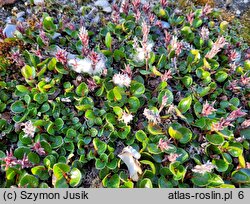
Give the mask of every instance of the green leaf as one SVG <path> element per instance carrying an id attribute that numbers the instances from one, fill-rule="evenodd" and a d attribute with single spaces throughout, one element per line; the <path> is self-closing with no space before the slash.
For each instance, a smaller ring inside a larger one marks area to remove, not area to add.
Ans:
<path id="1" fill-rule="evenodd" d="M 56 26 L 53 21 L 55 20 L 51 17 L 50 17 L 47 13 L 43 15 L 43 20 L 42 24 L 43 22 L 43 27 L 48 31 L 54 31 L 56 30 Z"/>
<path id="2" fill-rule="evenodd" d="M 232 156 L 231 158 L 230 154 L 226 153 L 222 153 L 222 156 L 225 162 L 229 163 L 228 164 L 232 163 Z"/>
<path id="3" fill-rule="evenodd" d="M 140 181 L 139 186 L 141 188 L 153 188 L 153 186 L 151 180 L 147 178 L 144 178 L 144 179 Z"/>
<path id="4" fill-rule="evenodd" d="M 102 182 L 104 187 L 111 188 L 119 188 L 120 184 L 120 179 L 118 174 L 114 174 L 114 175 L 110 177 L 109 174 L 103 179 L 103 180 Z"/>
<path id="5" fill-rule="evenodd" d="M 21 187 L 30 188 L 35 188 L 37 187 L 39 183 L 38 179 L 34 176 L 26 173 L 25 175 L 21 177 L 19 184 Z"/>
<path id="6" fill-rule="evenodd" d="M 147 139 L 147 135 L 146 134 L 143 130 L 140 130 L 136 132 L 135 136 L 138 141 L 142 142 L 146 140 Z"/>
<path id="7" fill-rule="evenodd" d="M 7 105 L 5 103 L 1 103 L 0 101 L 0 113 L 4 111 L 5 110 Z"/>
<path id="8" fill-rule="evenodd" d="M 51 71 L 55 69 L 57 62 L 56 58 L 52 58 L 48 64 L 48 69 Z"/>
<path id="9" fill-rule="evenodd" d="M 45 93 L 38 93 L 34 95 L 34 99 L 38 104 L 42 104 L 47 101 L 48 101 L 48 95 Z"/>
<path id="10" fill-rule="evenodd" d="M 113 91 L 115 99 L 119 101 L 122 99 L 122 88 L 117 86 L 113 88 Z"/>
<path id="11" fill-rule="evenodd" d="M 50 188 L 48 184 L 44 182 L 42 183 L 40 183 L 38 187 L 39 188 Z"/>
<path id="12" fill-rule="evenodd" d="M 118 159 L 114 158 L 116 159 L 114 159 L 110 162 L 108 162 L 106 166 L 110 169 L 113 170 L 117 168 L 118 163 Z"/>
<path id="13" fill-rule="evenodd" d="M 136 96 L 140 96 L 145 92 L 145 88 L 143 84 L 135 81 L 134 80 L 131 84 L 130 90 L 133 95 Z"/>
<path id="14" fill-rule="evenodd" d="M 148 130 L 150 134 L 154 135 L 158 135 L 163 134 L 162 129 L 161 130 L 160 126 L 155 125 L 151 123 L 149 123 L 147 127 L 147 131 Z"/>
<path id="15" fill-rule="evenodd" d="M 24 134 L 19 134 L 19 140 L 23 143 L 21 144 L 28 145 L 32 144 L 32 138 L 29 137 Z"/>
<path id="16" fill-rule="evenodd" d="M 71 187 L 76 187 L 80 185 L 81 184 L 82 176 L 82 175 L 79 169 L 75 168 L 73 168 L 70 173 L 70 183 L 69 183 Z"/>
<path id="17" fill-rule="evenodd" d="M 175 160 L 177 161 L 181 162 L 179 163 L 181 164 L 185 162 L 189 159 L 189 155 L 184 149 L 180 148 L 176 148 L 176 152 L 173 152 L 179 155 L 177 159 Z M 173 150 L 175 150 L 175 146 L 173 146 Z"/>
<path id="18" fill-rule="evenodd" d="M 66 133 L 66 137 L 73 139 L 74 138 L 77 136 L 77 133 L 74 129 L 70 128 L 69 128 Z"/>
<path id="19" fill-rule="evenodd" d="M 47 167 L 41 166 L 35 166 L 37 167 L 33 167 L 31 170 L 32 174 L 39 177 L 39 179 L 44 180 L 44 181 L 48 179 L 50 176 L 47 169 L 45 168 Z"/>
<path id="20" fill-rule="evenodd" d="M 108 57 L 112 56 L 112 52 L 109 50 L 101 50 L 102 53 L 107 57 Z"/>
<path id="21" fill-rule="evenodd" d="M 113 110 L 115 113 L 119 118 L 122 117 L 123 111 L 123 109 L 118 106 L 114 106 L 116 107 L 113 107 Z"/>
<path id="22" fill-rule="evenodd" d="M 114 53 L 114 55 L 113 55 L 116 62 L 118 62 L 123 58 L 125 57 L 125 53 L 124 52 L 119 50 L 115 50 Z"/>
<path id="23" fill-rule="evenodd" d="M 85 113 L 85 117 L 89 120 L 94 120 L 96 117 L 94 113 L 94 111 L 89 109 L 89 111 L 88 109 Z"/>
<path id="24" fill-rule="evenodd" d="M 212 174 L 211 181 L 210 179 L 209 187 L 218 187 L 222 185 L 223 183 L 224 185 L 224 182 L 222 178 L 218 175 L 216 174 Z"/>
<path id="25" fill-rule="evenodd" d="M 60 136 L 55 136 L 50 138 L 52 142 L 51 145 L 52 149 L 56 149 L 62 146 L 63 144 L 63 138 Z"/>
<path id="26" fill-rule="evenodd" d="M 186 88 L 188 88 L 192 85 L 193 81 L 193 78 L 190 76 L 184 76 L 181 80 L 183 84 L 184 84 Z"/>
<path id="27" fill-rule="evenodd" d="M 228 75 L 226 72 L 222 71 L 218 71 L 215 75 L 215 77 L 216 81 L 221 82 L 225 81 L 227 79 Z"/>
<path id="28" fill-rule="evenodd" d="M 67 181 L 64 177 L 62 177 L 58 179 L 56 177 L 55 180 L 56 178 L 55 183 L 55 187 L 58 188 L 68 188 L 69 187 Z"/>
<path id="29" fill-rule="evenodd" d="M 240 134 L 242 138 L 243 136 L 247 139 L 250 140 L 250 128 L 246 128 L 248 129 L 244 129 L 240 131 Z"/>
<path id="30" fill-rule="evenodd" d="M 46 129 L 47 131 L 50 135 L 54 135 L 55 131 L 54 124 L 53 122 L 49 121 L 49 124 L 48 124 Z"/>
<path id="31" fill-rule="evenodd" d="M 182 134 L 182 138 L 178 141 L 180 141 L 180 143 L 185 144 L 189 142 L 192 138 L 192 134 L 191 130 L 187 129 L 189 128 L 182 127 L 177 130 Z"/>
<path id="32" fill-rule="evenodd" d="M 175 129 L 171 126 L 170 126 L 168 130 L 169 135 L 173 138 L 178 140 L 182 139 L 183 135 L 180 131 Z"/>
<path id="33" fill-rule="evenodd" d="M 131 130 L 131 127 L 129 126 L 125 126 L 121 128 L 123 129 L 120 131 L 118 131 L 118 136 L 122 139 L 126 139 Z"/>
<path id="34" fill-rule="evenodd" d="M 64 122 L 61 118 L 57 118 L 54 123 L 56 129 L 59 130 L 63 128 Z"/>
<path id="35" fill-rule="evenodd" d="M 70 72 L 66 70 L 63 64 L 62 64 L 58 62 L 57 63 L 55 69 L 58 73 L 63 74 L 67 74 Z"/>
<path id="36" fill-rule="evenodd" d="M 18 147 L 16 150 L 15 148 L 14 155 L 17 159 L 21 159 L 25 156 L 23 155 L 27 155 L 31 152 L 30 148 L 26 147 Z"/>
<path id="37" fill-rule="evenodd" d="M 157 173 L 156 172 L 156 169 L 154 163 L 150 162 L 152 161 L 145 160 L 141 160 L 140 163 L 145 165 L 149 165 L 153 174 Z"/>
<path id="38" fill-rule="evenodd" d="M 13 167 L 9 167 L 6 171 L 6 179 L 8 180 L 12 180 L 16 175 L 20 173 L 19 170 Z"/>
<path id="39" fill-rule="evenodd" d="M 107 148 L 107 144 L 99 139 L 100 138 L 94 138 L 93 140 L 93 144 L 95 149 L 98 153 L 100 155 L 105 152 Z"/>
<path id="40" fill-rule="evenodd" d="M 243 154 L 238 157 L 239 163 L 239 165 L 242 167 L 240 168 L 245 168 L 246 166 L 246 164 L 245 159 Z"/>
<path id="41" fill-rule="evenodd" d="M 161 151 L 156 144 L 152 143 L 149 143 L 147 146 L 148 152 L 152 154 L 160 154 L 161 152 Z"/>
<path id="42" fill-rule="evenodd" d="M 26 78 L 24 79 L 28 79 L 31 80 L 35 78 L 36 76 L 36 72 L 35 68 L 28 65 L 25 65 L 21 70 L 22 75 Z"/>
<path id="43" fill-rule="evenodd" d="M 106 162 L 101 161 L 98 157 L 95 162 L 95 168 L 99 170 L 101 170 L 105 168 L 106 164 Z"/>
<path id="44" fill-rule="evenodd" d="M 28 159 L 31 163 L 35 164 L 39 164 L 40 160 L 40 159 L 39 155 L 33 152 L 30 152 L 28 155 Z"/>
<path id="45" fill-rule="evenodd" d="M 216 170 L 219 172 L 223 172 L 227 171 L 228 167 L 228 163 L 226 162 L 222 159 L 215 159 L 211 162 L 216 166 Z"/>
<path id="46" fill-rule="evenodd" d="M 230 103 L 234 106 L 237 107 L 240 105 L 240 100 L 238 98 L 234 97 L 230 99 L 229 102 Z"/>
<path id="47" fill-rule="evenodd" d="M 3 127 L 4 129 L 7 124 L 7 121 L 2 119 L 0 119 L 0 129 L 3 130 Z"/>
<path id="48" fill-rule="evenodd" d="M 226 21 L 222 21 L 220 24 L 220 26 L 219 26 L 222 32 L 225 32 L 228 28 L 228 24 L 230 24 Z"/>
<path id="49" fill-rule="evenodd" d="M 192 103 L 192 97 L 191 95 L 187 97 L 182 99 L 179 103 L 178 105 L 178 109 L 183 113 L 187 112 L 189 110 Z"/>
<path id="50" fill-rule="evenodd" d="M 239 157 L 243 152 L 243 146 L 239 143 L 232 143 L 232 142 L 229 144 L 228 151 L 233 157 Z"/>
<path id="51" fill-rule="evenodd" d="M 15 113 L 21 113 L 25 111 L 26 109 L 26 108 L 23 102 L 21 101 L 15 101 L 11 106 L 11 111 Z"/>
<path id="52" fill-rule="evenodd" d="M 238 170 L 237 170 L 232 173 L 232 182 L 234 183 L 245 184 L 249 184 L 250 182 L 250 169 L 243 168 Z"/>
<path id="53" fill-rule="evenodd" d="M 206 135 L 206 139 L 212 144 L 217 145 L 222 145 L 224 142 L 224 137 L 220 135 L 216 134 L 212 134 L 210 135 Z"/>
<path id="54" fill-rule="evenodd" d="M 19 91 L 23 93 L 28 93 L 29 92 L 28 88 L 23 85 L 17 85 L 16 87 L 18 91 Z"/>
<path id="55" fill-rule="evenodd" d="M 70 169 L 69 165 L 62 163 L 56 163 L 53 167 L 53 172 L 56 177 L 57 178 L 59 179 L 64 177 L 64 174 L 69 172 L 70 170 Z"/>
<path id="56" fill-rule="evenodd" d="M 3 160 L 6 156 L 4 152 L 0 150 L 0 163 L 2 158 Z"/>
<path id="57" fill-rule="evenodd" d="M 112 38 L 110 32 L 107 32 L 106 36 L 105 37 L 105 44 L 109 50 L 110 49 L 111 49 L 112 42 Z"/>
<path id="58" fill-rule="evenodd" d="M 105 168 L 105 167 L 108 162 L 108 156 L 104 153 L 103 152 L 100 156 L 100 158 L 97 158 L 95 163 L 95 167 L 100 170 Z"/>
<path id="59" fill-rule="evenodd" d="M 166 90 L 162 90 L 159 94 L 158 96 L 158 100 L 159 104 L 162 104 L 162 99 L 165 95 L 167 98 L 166 106 L 167 105 L 172 104 L 172 103 L 174 99 L 173 93 L 169 90 L 167 88 Z"/>
<path id="60" fill-rule="evenodd" d="M 82 82 L 76 89 L 76 94 L 79 96 L 83 96 L 81 97 L 86 96 L 88 95 L 88 87 L 86 83 Z"/>
<path id="61" fill-rule="evenodd" d="M 158 184 L 159 188 L 173 188 L 173 184 L 169 181 L 163 176 L 161 176 L 158 180 Z"/>
<path id="62" fill-rule="evenodd" d="M 51 155 L 49 155 L 45 157 L 43 161 L 45 167 L 49 169 L 51 169 L 54 165 L 56 163 L 56 159 L 55 156 Z"/>
<path id="63" fill-rule="evenodd" d="M 29 53 L 26 49 L 24 52 L 24 56 L 27 62 L 27 64 L 34 65 L 32 66 L 37 67 L 37 64 L 40 62 L 39 57 L 31 53 Z"/>
<path id="64" fill-rule="evenodd" d="M 206 186 L 211 182 L 211 178 L 212 178 L 210 173 L 198 174 L 200 173 L 195 173 L 193 178 L 191 180 L 195 185 L 201 187 Z"/>
<path id="65" fill-rule="evenodd" d="M 128 101 L 129 105 L 129 109 L 132 113 L 136 113 L 137 111 L 140 107 L 140 102 L 138 98 L 134 96 L 133 96 L 129 98 Z"/>
<path id="66" fill-rule="evenodd" d="M 41 113 L 45 113 L 49 111 L 50 107 L 49 103 L 45 103 L 41 106 L 40 111 Z"/>
<path id="67" fill-rule="evenodd" d="M 195 18 L 192 24 L 193 24 L 194 27 L 197 28 L 201 26 L 203 22 L 202 21 L 201 19 L 197 18 Z"/>

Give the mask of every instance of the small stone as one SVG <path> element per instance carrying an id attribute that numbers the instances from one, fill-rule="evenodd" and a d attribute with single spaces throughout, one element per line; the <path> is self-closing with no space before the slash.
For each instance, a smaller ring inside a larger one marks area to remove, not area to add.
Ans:
<path id="1" fill-rule="evenodd" d="M 94 17 L 91 21 L 91 24 L 96 24 L 100 21 L 100 17 L 98 13 L 95 17 L 95 19 Z"/>
<path id="2" fill-rule="evenodd" d="M 95 7 L 93 8 L 92 9 L 86 16 L 85 14 L 85 18 L 89 20 L 93 18 L 94 18 L 94 17 L 98 11 L 99 10 Z"/>
<path id="3" fill-rule="evenodd" d="M 109 2 L 106 0 L 99 0 L 95 2 L 95 6 L 97 6 L 102 7 L 103 11 L 107 13 L 111 13 L 112 11 L 112 9 Z"/>
<path id="4" fill-rule="evenodd" d="M 165 30 L 166 27 L 166 29 L 170 28 L 170 24 L 169 23 L 165 21 L 161 21 L 162 25 L 162 26 Z"/>
<path id="5" fill-rule="evenodd" d="M 108 7 L 110 6 L 109 2 L 106 0 L 99 0 L 95 2 L 95 6 L 99 6 L 103 8 Z"/>
<path id="6" fill-rule="evenodd" d="M 24 16 L 26 14 L 24 13 L 26 12 L 22 11 L 16 14 L 16 18 L 18 19 Z"/>
<path id="7" fill-rule="evenodd" d="M 12 16 L 8 16 L 5 21 L 6 23 L 11 24 L 12 20 Z"/>
<path id="8" fill-rule="evenodd" d="M 239 11 L 238 9 L 236 12 L 237 15 L 240 15 L 241 13 L 240 9 Z"/>
<path id="9" fill-rule="evenodd" d="M 107 13 L 111 13 L 112 12 L 112 8 L 109 6 L 104 8 L 103 7 L 103 11 Z"/>
<path id="10" fill-rule="evenodd" d="M 34 0 L 34 4 L 36 5 L 40 5 L 44 4 L 44 0 Z"/>
<path id="11" fill-rule="evenodd" d="M 7 24 L 4 29 L 3 32 L 7 37 L 8 38 L 14 37 L 13 36 L 13 35 L 16 30 L 16 25 L 11 24 Z"/>

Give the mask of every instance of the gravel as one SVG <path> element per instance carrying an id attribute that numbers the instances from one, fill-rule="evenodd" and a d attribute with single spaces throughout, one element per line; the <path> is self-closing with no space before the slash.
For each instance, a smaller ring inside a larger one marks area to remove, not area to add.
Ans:
<path id="1" fill-rule="evenodd" d="M 228 10 L 234 13 L 235 13 L 239 18 L 241 14 L 247 12 L 245 11 L 249 10 L 250 6 L 250 1 L 248 0 L 213 0 L 215 1 L 215 5 L 219 8 L 227 9 Z"/>

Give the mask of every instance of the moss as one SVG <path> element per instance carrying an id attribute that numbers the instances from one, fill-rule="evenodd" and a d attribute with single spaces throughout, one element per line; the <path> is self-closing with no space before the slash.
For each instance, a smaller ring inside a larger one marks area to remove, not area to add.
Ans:
<path id="1" fill-rule="evenodd" d="M 209 4 L 209 5 L 214 7 L 215 5 L 215 1 L 213 0 L 194 0 L 195 3 L 199 5 L 202 5 Z"/>
<path id="2" fill-rule="evenodd" d="M 247 12 L 245 12 L 240 21 L 242 25 L 241 32 L 243 34 L 241 34 L 244 39 L 244 41 L 245 39 L 247 43 L 250 44 L 250 34 L 249 36 L 250 30 L 250 24 L 249 26 L 250 18 L 250 9 L 248 9 Z"/>

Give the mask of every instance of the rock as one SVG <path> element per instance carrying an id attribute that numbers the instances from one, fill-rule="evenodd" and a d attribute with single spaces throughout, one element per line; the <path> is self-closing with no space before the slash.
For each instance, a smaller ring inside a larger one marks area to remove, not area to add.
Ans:
<path id="1" fill-rule="evenodd" d="M 100 19 L 100 17 L 98 13 L 95 17 L 95 19 L 94 17 L 91 21 L 91 24 L 95 24 L 99 23 Z"/>
<path id="2" fill-rule="evenodd" d="M 12 20 L 12 16 L 8 16 L 5 21 L 6 23 L 11 24 Z"/>
<path id="3" fill-rule="evenodd" d="M 109 2 L 106 0 L 99 0 L 94 3 L 96 5 L 94 6 L 99 6 L 103 8 L 108 7 L 110 6 Z"/>
<path id="4" fill-rule="evenodd" d="M 104 8 L 103 7 L 103 11 L 107 13 L 111 13 L 112 12 L 112 8 L 109 6 Z"/>
<path id="5" fill-rule="evenodd" d="M 17 19 L 21 18 L 26 14 L 24 13 L 26 12 L 22 11 L 18 13 L 17 12 L 16 17 Z"/>
<path id="6" fill-rule="evenodd" d="M 34 0 L 34 4 L 36 5 L 40 5 L 44 4 L 44 0 Z"/>
<path id="7" fill-rule="evenodd" d="M 13 36 L 13 35 L 16 30 L 16 25 L 11 24 L 7 24 L 4 29 L 3 32 L 8 38 L 14 37 Z"/>
<path id="8" fill-rule="evenodd" d="M 112 11 L 112 9 L 109 2 L 106 0 L 99 0 L 94 3 L 95 6 L 102 7 L 102 10 L 107 13 L 111 13 Z"/>
<path id="9" fill-rule="evenodd" d="M 93 17 L 94 19 L 94 17 L 98 11 L 99 10 L 95 7 L 93 8 L 92 9 L 88 14 L 84 16 L 86 19 L 91 20 Z"/>
<path id="10" fill-rule="evenodd" d="M 215 7 L 224 9 L 224 10 L 226 9 L 227 11 L 235 13 L 237 17 L 240 17 L 244 13 L 248 11 L 249 11 L 250 5 L 250 1 L 248 0 L 213 0 L 215 4 Z M 194 0 L 191 1 L 194 2 Z"/>
<path id="11" fill-rule="evenodd" d="M 236 12 L 237 15 L 240 15 L 241 13 L 240 9 L 239 11 L 238 9 Z"/>

